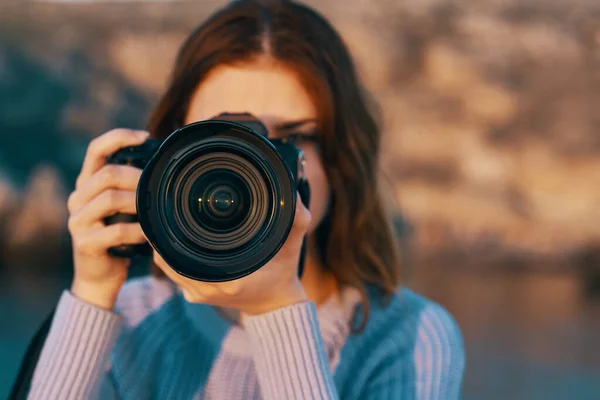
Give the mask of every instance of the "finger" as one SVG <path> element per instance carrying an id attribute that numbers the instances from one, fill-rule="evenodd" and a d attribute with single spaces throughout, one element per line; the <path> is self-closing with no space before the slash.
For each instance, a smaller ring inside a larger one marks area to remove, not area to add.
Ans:
<path id="1" fill-rule="evenodd" d="M 293 227 L 292 230 L 295 235 L 305 235 L 310 224 L 312 217 L 310 211 L 306 208 L 302 202 L 299 193 L 297 197 L 295 214 Z"/>
<path id="2" fill-rule="evenodd" d="M 160 255 L 157 251 L 153 251 L 153 260 L 154 264 L 164 272 L 165 272 L 170 279 L 169 272 L 165 270 L 170 269 L 168 265 Z"/>
<path id="3" fill-rule="evenodd" d="M 172 281 L 180 285 L 181 287 L 181 282 L 179 282 L 179 278 L 175 272 L 163 261 L 165 260 L 157 261 L 155 257 L 155 263 L 158 268 Z"/>
<path id="4" fill-rule="evenodd" d="M 73 214 L 69 219 L 69 230 L 73 232 L 85 227 L 89 227 L 99 222 L 104 218 L 117 213 L 132 214 L 136 214 L 136 192 L 113 189 L 109 189 L 101 193 Z"/>
<path id="5" fill-rule="evenodd" d="M 187 288 L 182 288 L 182 293 L 185 300 L 189 303 L 207 303 L 207 302 L 206 298 L 195 293 L 193 295 L 191 291 L 186 289 Z"/>
<path id="6" fill-rule="evenodd" d="M 106 163 L 107 157 L 123 147 L 138 145 L 143 143 L 149 136 L 149 132 L 127 129 L 114 129 L 92 140 L 89 144 L 80 174 L 76 182 L 76 188 L 90 177 Z"/>
<path id="7" fill-rule="evenodd" d="M 245 283 L 242 277 L 241 279 L 238 279 L 226 282 L 219 282 L 212 285 L 221 293 L 227 296 L 236 296 L 240 295 L 245 288 Z"/>
<path id="8" fill-rule="evenodd" d="M 168 265 L 164 259 L 155 251 L 153 256 L 153 260 L 156 266 L 160 268 L 170 280 L 174 282 L 183 289 L 187 289 L 189 293 L 193 294 L 193 297 L 197 300 L 200 295 L 203 299 L 216 298 L 222 291 L 218 288 L 216 284 L 197 281 L 183 276 L 178 273 Z"/>
<path id="9" fill-rule="evenodd" d="M 170 279 L 179 284 L 184 284 L 186 278 L 179 274 L 168 265 L 168 264 L 157 251 L 153 251 L 153 260 L 157 267 L 159 267 Z"/>
<path id="10" fill-rule="evenodd" d="M 189 283 L 186 278 L 179 274 L 169 266 L 159 254 L 155 250 L 154 252 L 153 261 L 158 268 L 173 282 L 183 290 L 185 288 L 189 286 Z"/>
<path id="11" fill-rule="evenodd" d="M 88 179 L 77 189 L 71 195 L 68 200 L 68 208 L 71 213 L 75 213 L 86 204 L 105 190 L 110 189 L 128 190 L 134 192 L 137 190 L 137 186 L 142 172 L 140 169 L 130 166 L 124 165 L 116 165 L 111 164 L 105 165 Z"/>
<path id="12" fill-rule="evenodd" d="M 73 237 L 73 243 L 76 250 L 80 253 L 91 255 L 103 255 L 109 248 L 120 245 L 127 244 L 136 244 L 144 242 L 146 239 L 139 223 L 119 223 L 98 228 L 94 230 Z"/>

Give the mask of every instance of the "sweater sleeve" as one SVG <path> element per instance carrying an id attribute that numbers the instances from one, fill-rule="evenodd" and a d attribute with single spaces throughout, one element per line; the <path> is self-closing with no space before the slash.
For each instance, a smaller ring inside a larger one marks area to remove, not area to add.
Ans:
<path id="1" fill-rule="evenodd" d="M 60 298 L 50 330 L 34 373 L 28 399 L 34 400 L 43 399 L 70 399 L 74 400 L 96 398 L 98 394 L 109 356 L 119 333 L 121 324 L 121 317 L 115 313 L 102 309 L 79 300 L 69 292 L 65 291 Z M 107 388 L 103 388 L 103 393 L 107 393 Z"/>
<path id="2" fill-rule="evenodd" d="M 311 302 L 303 302 L 256 316 L 245 316 L 244 325 L 254 352 L 253 358 L 263 398 L 270 400 L 280 399 L 299 400 L 309 399 L 332 400 L 338 397 L 319 328 L 315 305 Z"/>

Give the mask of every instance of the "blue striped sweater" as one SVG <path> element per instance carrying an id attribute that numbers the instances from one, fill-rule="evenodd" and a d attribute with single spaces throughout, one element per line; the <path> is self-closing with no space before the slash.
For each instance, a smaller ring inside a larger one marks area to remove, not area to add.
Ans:
<path id="1" fill-rule="evenodd" d="M 128 282 L 121 291 L 115 309 L 111 312 L 82 302 L 66 291 L 62 295 L 47 339 L 33 377 L 30 399 L 255 399 L 348 399 L 365 400 L 416 399 L 459 399 L 464 366 L 464 352 L 460 332 L 452 317 L 440 306 L 407 289 L 399 289 L 388 305 L 379 304 L 375 295 L 371 294 L 371 315 L 365 329 L 359 333 L 350 333 L 349 325 L 360 317 L 360 299 L 356 290 L 348 289 L 331 298 L 317 309 L 312 302 L 300 303 L 261 315 L 244 318 L 242 325 L 233 324 L 226 315 L 207 305 L 188 303 L 175 285 L 164 279 L 145 276 Z"/>

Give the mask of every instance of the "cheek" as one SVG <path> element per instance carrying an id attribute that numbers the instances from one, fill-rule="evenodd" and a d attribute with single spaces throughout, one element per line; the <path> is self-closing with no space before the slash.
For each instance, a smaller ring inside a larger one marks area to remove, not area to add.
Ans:
<path id="1" fill-rule="evenodd" d="M 304 150 L 306 163 L 305 166 L 305 171 L 310 187 L 310 210 L 312 218 L 308 231 L 310 234 L 314 231 L 326 215 L 330 196 L 330 188 L 323 164 L 317 152 L 307 149 Z"/>

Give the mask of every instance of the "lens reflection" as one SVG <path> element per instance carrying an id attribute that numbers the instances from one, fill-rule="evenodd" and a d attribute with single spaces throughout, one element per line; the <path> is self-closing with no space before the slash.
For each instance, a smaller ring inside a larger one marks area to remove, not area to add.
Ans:
<path id="1" fill-rule="evenodd" d="M 190 198 L 190 207 L 195 222 L 204 229 L 214 232 L 228 231 L 236 229 L 244 222 L 250 212 L 251 194 L 249 188 L 238 174 L 229 170 L 220 169 L 211 171 L 202 175 L 193 183 Z M 191 203 L 196 203 L 195 208 Z"/>
<path id="2" fill-rule="evenodd" d="M 230 187 L 225 186 L 221 186 L 213 190 L 209 196 L 207 200 L 210 208 L 212 212 L 218 215 L 225 217 L 229 216 L 235 210 L 234 203 L 236 207 L 239 202 L 235 200 L 238 196 L 234 189 Z"/>

